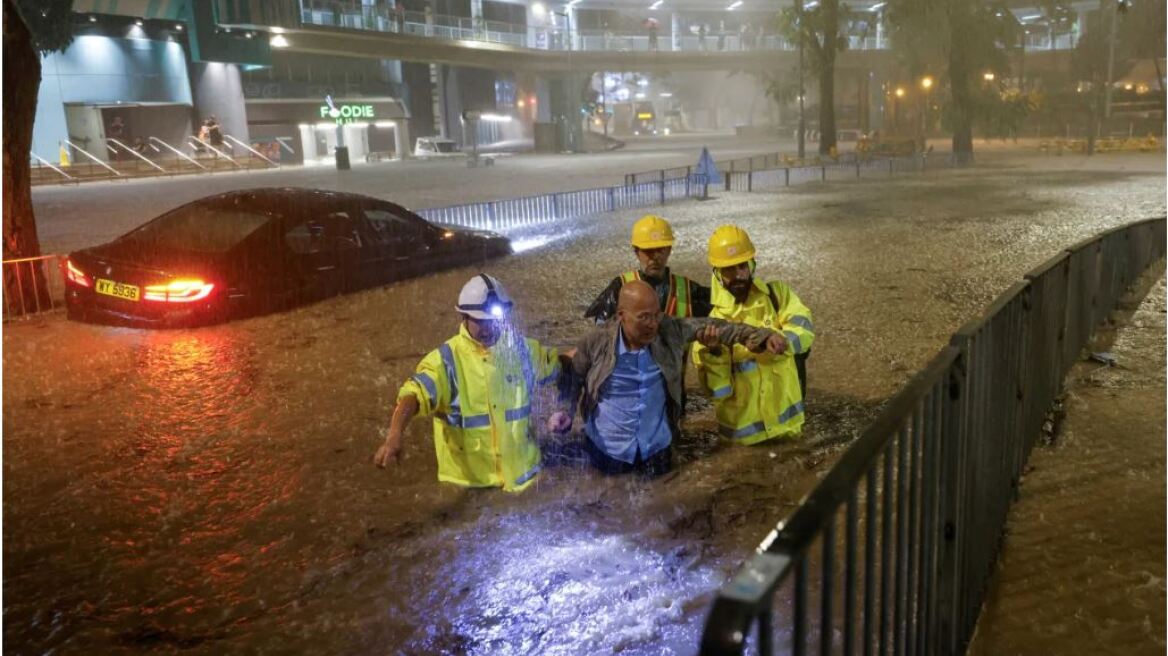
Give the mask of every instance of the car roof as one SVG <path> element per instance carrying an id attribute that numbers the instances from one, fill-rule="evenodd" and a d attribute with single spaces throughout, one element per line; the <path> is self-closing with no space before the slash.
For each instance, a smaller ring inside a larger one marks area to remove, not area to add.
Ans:
<path id="1" fill-rule="evenodd" d="M 407 209 L 389 201 L 361 194 L 328 190 L 293 187 L 261 187 L 236 190 L 199 199 L 193 202 L 197 204 L 217 205 L 229 203 L 236 207 L 252 209 L 263 212 L 269 212 L 274 208 L 285 206 L 312 209 L 356 202 L 373 202 L 387 204 L 403 209 Z"/>

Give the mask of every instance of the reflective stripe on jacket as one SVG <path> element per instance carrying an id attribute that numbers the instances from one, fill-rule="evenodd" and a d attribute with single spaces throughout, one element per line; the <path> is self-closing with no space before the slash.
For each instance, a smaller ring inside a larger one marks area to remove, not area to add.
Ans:
<path id="1" fill-rule="evenodd" d="M 692 294 L 689 279 L 677 274 L 669 274 L 670 289 L 663 312 L 668 315 L 679 318 L 690 317 L 694 315 L 691 301 Z M 627 271 L 621 275 L 622 281 L 626 283 L 643 279 L 639 271 Z"/>
<path id="2" fill-rule="evenodd" d="M 554 384 L 559 380 L 560 368 L 556 350 L 544 348 L 535 339 L 524 339 L 522 348 L 505 345 L 510 333 L 504 332 L 496 346 L 487 349 L 473 339 L 462 325 L 458 334 L 424 357 L 411 378 L 399 389 L 398 398 L 411 393 L 419 400 L 419 414 L 433 416 L 433 430 L 439 480 L 472 487 L 499 486 L 509 491 L 521 491 L 535 479 L 540 467 L 540 450 L 528 431 L 532 392 L 536 387 Z"/>
<path id="3" fill-rule="evenodd" d="M 782 355 L 756 354 L 736 344 L 730 350 L 723 346 L 719 355 L 715 355 L 699 343 L 694 344 L 693 356 L 701 379 L 715 400 L 716 417 L 722 434 L 744 444 L 754 444 L 771 438 L 800 436 L 804 420 L 804 409 L 794 355 L 809 350 L 815 337 L 810 311 L 785 283 L 775 281 L 766 285 L 755 279 L 746 301 L 739 305 L 715 273 L 713 277 L 711 299 L 714 306 L 710 316 L 755 326 L 768 327 L 782 333 L 788 341 L 788 351 Z"/>

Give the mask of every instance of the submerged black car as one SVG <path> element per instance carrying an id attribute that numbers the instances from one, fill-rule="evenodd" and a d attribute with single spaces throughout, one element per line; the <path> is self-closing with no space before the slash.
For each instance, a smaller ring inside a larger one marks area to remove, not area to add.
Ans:
<path id="1" fill-rule="evenodd" d="M 201 199 L 171 210 L 111 242 L 72 253 L 65 264 L 67 309 L 70 318 L 125 321 L 140 325 L 192 325 L 269 312 L 450 267 L 463 265 L 511 253 L 510 241 L 500 235 L 432 224 L 399 205 L 355 194 L 293 188 L 247 189 Z"/>

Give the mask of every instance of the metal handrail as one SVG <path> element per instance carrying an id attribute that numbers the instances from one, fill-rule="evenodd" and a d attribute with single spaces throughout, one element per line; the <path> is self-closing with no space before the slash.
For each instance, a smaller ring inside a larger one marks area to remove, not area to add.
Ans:
<path id="1" fill-rule="evenodd" d="M 64 177 L 68 180 L 73 180 L 75 179 L 61 169 L 40 157 L 34 153 L 30 152 L 31 156 L 43 165 L 46 166 Z"/>
<path id="2" fill-rule="evenodd" d="M 237 167 L 242 167 L 242 165 L 225 153 L 212 146 L 207 142 L 193 136 L 188 138 L 202 145 L 218 155 L 229 161 Z"/>
<path id="3" fill-rule="evenodd" d="M 766 536 L 754 555 L 720 591 L 708 616 L 701 644 L 702 654 L 741 654 L 753 624 L 758 621 L 759 653 L 773 652 L 774 599 L 780 586 L 791 583 L 794 605 L 780 614 L 791 624 L 792 654 L 803 654 L 815 633 L 822 653 L 834 652 L 836 635 L 842 634 L 843 653 L 962 653 L 971 637 L 999 548 L 1006 518 L 1026 460 L 1064 379 L 1093 332 L 1136 279 L 1165 253 L 1165 218 L 1124 225 L 1073 246 L 1030 272 L 953 335 L 948 344 L 887 405 L 793 513 Z M 818 625 L 809 625 L 810 597 L 818 601 Z M 836 539 L 841 518 L 845 535 Z"/>
<path id="4" fill-rule="evenodd" d="M 253 148 L 230 135 L 225 134 L 224 138 L 229 140 L 245 149 L 256 156 L 262 159 L 275 168 L 279 168 L 279 165 L 257 151 Z"/>
<path id="5" fill-rule="evenodd" d="M 120 177 L 124 175 L 106 163 L 67 139 L 62 142 L 70 146 L 87 157 L 92 161 L 100 165 Z"/>
<path id="6" fill-rule="evenodd" d="M 3 283 L 4 287 L 2 312 L 4 320 L 16 317 L 28 317 L 52 309 L 64 295 L 64 281 L 60 266 L 66 256 L 56 254 L 44 255 L 6 260 L 2 262 Z M 42 266 L 48 263 L 57 263 L 47 273 Z"/>
<path id="7" fill-rule="evenodd" d="M 154 168 L 164 173 L 169 173 L 165 169 L 148 158 L 139 153 L 118 140 L 113 138 L 109 138 L 108 141 L 112 142 L 124 150 L 144 161 Z"/>
<path id="8" fill-rule="evenodd" d="M 161 139 L 153 136 L 148 137 L 148 141 L 160 144 L 180 157 L 196 165 L 201 169 L 206 170 L 207 168 L 196 160 L 188 156 Z"/>

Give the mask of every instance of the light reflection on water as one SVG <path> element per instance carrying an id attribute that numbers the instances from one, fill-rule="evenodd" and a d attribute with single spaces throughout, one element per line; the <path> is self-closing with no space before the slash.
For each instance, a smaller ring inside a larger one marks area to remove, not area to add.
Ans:
<path id="1" fill-rule="evenodd" d="M 552 517 L 535 519 L 525 514 L 514 514 L 501 520 L 490 538 L 479 535 L 452 536 L 462 542 L 458 556 L 437 580 L 440 589 L 457 593 L 453 603 L 434 605 L 435 598 L 428 599 L 431 612 L 437 610 L 441 620 L 405 647 L 405 652 L 459 651 L 472 654 L 690 653 L 698 638 L 694 603 L 719 585 L 722 574 L 699 558 L 697 548 L 681 546 L 663 551 L 628 534 L 607 533 L 585 525 L 564 525 Z"/>

